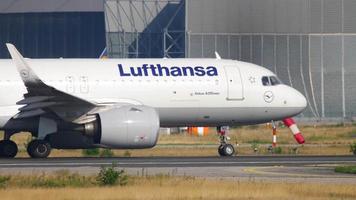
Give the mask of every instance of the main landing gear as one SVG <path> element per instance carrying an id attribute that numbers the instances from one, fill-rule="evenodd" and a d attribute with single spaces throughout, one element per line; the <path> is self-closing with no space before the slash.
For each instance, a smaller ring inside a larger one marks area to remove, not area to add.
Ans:
<path id="1" fill-rule="evenodd" d="M 16 143 L 11 140 L 10 139 L 10 138 L 12 134 L 9 132 L 5 131 L 4 135 L 4 139 L 0 141 L 0 158 L 14 158 L 16 155 L 18 151 L 18 148 Z"/>
<path id="2" fill-rule="evenodd" d="M 30 157 L 35 158 L 47 158 L 51 151 L 51 147 L 49 143 L 45 140 L 35 139 L 30 142 L 27 147 L 27 151 Z M 11 134 L 5 132 L 4 139 L 0 141 L 0 158 L 13 158 L 17 155 L 18 151 L 18 147 L 16 143 L 11 140 L 10 141 Z"/>
<path id="3" fill-rule="evenodd" d="M 18 151 L 18 148 L 16 143 L 11 140 L 7 139 L 8 140 L 1 140 L 0 143 L 0 157 L 3 158 L 14 158 L 16 155 Z"/>
<path id="4" fill-rule="evenodd" d="M 27 151 L 30 157 L 33 158 L 47 158 L 51 151 L 51 147 L 49 143 L 45 140 L 43 140 L 35 139 L 30 142 L 27 147 Z"/>
<path id="5" fill-rule="evenodd" d="M 232 144 L 227 143 L 229 138 L 228 139 L 227 134 L 229 127 L 225 126 L 220 126 L 222 127 L 217 127 L 217 131 L 219 135 L 220 139 L 220 145 L 218 149 L 218 152 L 220 156 L 233 156 L 235 152 L 235 150 Z"/>

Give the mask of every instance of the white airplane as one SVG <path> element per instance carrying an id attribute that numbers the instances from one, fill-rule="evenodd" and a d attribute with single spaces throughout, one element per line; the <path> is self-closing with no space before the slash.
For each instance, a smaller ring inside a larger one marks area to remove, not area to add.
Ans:
<path id="1" fill-rule="evenodd" d="M 30 142 L 27 149 L 29 155 L 34 158 L 45 158 L 50 154 L 51 148 L 64 149 L 77 149 L 99 147 L 125 149 L 150 148 L 156 145 L 159 127 L 202 126 L 216 126 L 221 136 L 221 144 L 218 150 L 220 155 L 229 156 L 234 155 L 234 147 L 226 142 L 224 126 L 255 124 L 285 119 L 301 113 L 307 106 L 305 97 L 298 91 L 281 83 L 275 74 L 265 68 L 249 63 L 220 59 L 91 59 L 25 59 L 12 44 L 6 44 L 12 59 L 0 60 L 0 130 L 4 131 L 4 139 L 0 141 L 0 156 L 11 158 L 17 155 L 17 144 L 10 140 L 11 136 L 22 131 L 30 132 L 35 139 Z"/>

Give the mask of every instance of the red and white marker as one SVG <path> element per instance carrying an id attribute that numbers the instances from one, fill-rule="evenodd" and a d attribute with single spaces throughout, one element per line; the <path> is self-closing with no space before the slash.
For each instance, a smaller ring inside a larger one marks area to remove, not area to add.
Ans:
<path id="1" fill-rule="evenodd" d="M 272 147 L 276 147 L 277 145 L 277 129 L 274 122 L 272 122 L 272 135 L 273 133 Z"/>
<path id="2" fill-rule="evenodd" d="M 306 143 L 305 142 L 305 140 L 297 126 L 295 122 L 292 118 L 287 118 L 283 120 L 284 125 L 288 126 L 292 132 L 296 141 L 300 144 Z"/>

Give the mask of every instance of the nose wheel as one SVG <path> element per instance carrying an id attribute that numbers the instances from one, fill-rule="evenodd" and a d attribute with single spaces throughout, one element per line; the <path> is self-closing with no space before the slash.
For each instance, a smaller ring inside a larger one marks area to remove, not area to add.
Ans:
<path id="1" fill-rule="evenodd" d="M 0 142 L 0 157 L 5 158 L 13 158 L 17 155 L 18 149 L 17 144 L 11 140 L 3 140 L 1 141 Z"/>
<path id="2" fill-rule="evenodd" d="M 228 131 L 229 128 L 227 127 L 217 127 L 217 131 L 219 135 L 220 139 L 220 146 L 218 148 L 218 152 L 220 156 L 233 156 L 235 154 L 235 150 L 233 145 L 228 143 L 229 138 L 226 135 Z"/>
<path id="3" fill-rule="evenodd" d="M 31 158 L 44 158 L 48 157 L 51 151 L 51 147 L 49 143 L 47 141 L 43 140 L 33 140 L 28 144 L 27 151 Z"/>
<path id="4" fill-rule="evenodd" d="M 235 152 L 235 150 L 233 146 L 234 145 L 228 144 L 221 144 L 218 149 L 218 152 L 220 156 L 233 156 Z"/>

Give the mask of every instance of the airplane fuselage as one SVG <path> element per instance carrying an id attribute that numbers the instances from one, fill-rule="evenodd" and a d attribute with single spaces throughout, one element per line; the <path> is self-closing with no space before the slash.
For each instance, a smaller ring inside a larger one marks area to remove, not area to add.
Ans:
<path id="1" fill-rule="evenodd" d="M 283 119 L 300 113 L 306 108 L 306 102 L 304 96 L 294 89 L 283 84 L 264 83 L 262 78 L 277 77 L 271 71 L 253 64 L 230 60 L 208 59 L 110 59 L 106 60 L 88 59 L 30 59 L 26 60 L 44 83 L 64 92 L 101 105 L 130 104 L 151 106 L 156 109 L 159 115 L 161 127 L 186 126 L 210 126 L 254 124 Z M 12 60 L 0 60 L 0 129 L 6 124 L 9 119 L 18 113 L 19 106 L 15 103 L 20 101 L 27 92 Z"/>

